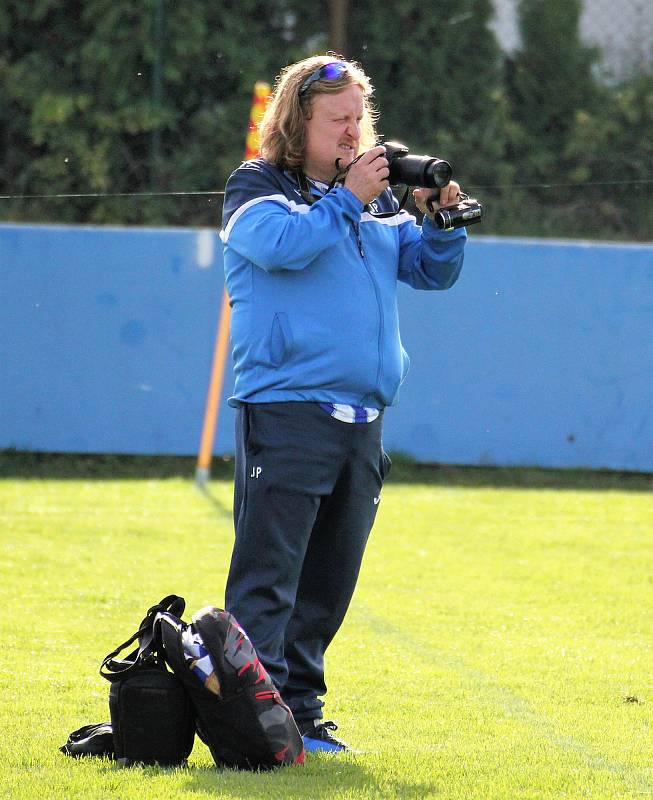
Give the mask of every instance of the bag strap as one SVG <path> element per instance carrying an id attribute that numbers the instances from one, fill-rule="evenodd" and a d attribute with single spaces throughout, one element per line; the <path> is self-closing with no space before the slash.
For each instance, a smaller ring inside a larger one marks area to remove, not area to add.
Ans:
<path id="1" fill-rule="evenodd" d="M 158 668 L 165 669 L 164 660 L 158 652 L 159 646 L 155 637 L 154 623 L 157 614 L 161 612 L 168 612 L 180 618 L 185 608 L 185 601 L 182 597 L 175 595 L 168 595 L 149 609 L 138 630 L 127 640 L 105 657 L 100 668 L 100 675 L 111 682 L 122 680 L 125 676 L 141 666 L 147 661 L 152 661 Z M 117 659 L 116 656 L 138 640 L 138 647 L 123 659 Z"/>

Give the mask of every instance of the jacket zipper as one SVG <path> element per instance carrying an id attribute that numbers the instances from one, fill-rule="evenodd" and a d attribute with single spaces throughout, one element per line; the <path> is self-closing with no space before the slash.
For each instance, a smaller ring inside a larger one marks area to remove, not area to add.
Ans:
<path id="1" fill-rule="evenodd" d="M 360 227 L 358 223 L 353 223 L 357 243 L 360 255 L 365 261 L 365 254 L 360 235 Z"/>

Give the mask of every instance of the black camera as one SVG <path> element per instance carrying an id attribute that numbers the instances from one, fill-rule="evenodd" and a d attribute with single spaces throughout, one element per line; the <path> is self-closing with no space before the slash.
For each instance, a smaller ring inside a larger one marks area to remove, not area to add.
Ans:
<path id="1" fill-rule="evenodd" d="M 450 231 L 458 228 L 467 226 L 481 221 L 483 212 L 482 206 L 476 199 L 470 198 L 462 193 L 460 202 L 452 205 L 441 207 L 435 212 L 434 217 L 435 222 L 438 227 L 446 231 Z M 428 210 L 433 210 L 433 204 L 431 199 L 427 201 Z"/>
<path id="2" fill-rule="evenodd" d="M 390 172 L 389 177 L 390 186 L 400 184 L 417 187 L 441 189 L 448 185 L 454 172 L 449 162 L 434 157 L 410 154 L 406 146 L 397 142 L 384 142 Z"/>
<path id="3" fill-rule="evenodd" d="M 397 142 L 388 142 L 384 144 L 390 172 L 389 177 L 390 185 L 402 184 L 409 186 L 437 189 L 441 189 L 449 185 L 453 172 L 450 162 L 430 156 L 410 155 L 407 147 Z M 438 228 L 449 231 L 482 221 L 483 208 L 477 200 L 461 194 L 459 203 L 439 208 L 433 217 Z M 426 202 L 429 210 L 434 212 L 433 197 Z"/>

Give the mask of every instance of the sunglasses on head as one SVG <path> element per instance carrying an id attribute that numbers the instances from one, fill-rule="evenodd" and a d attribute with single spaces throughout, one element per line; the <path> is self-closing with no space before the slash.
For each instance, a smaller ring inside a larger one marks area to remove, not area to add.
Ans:
<path id="1" fill-rule="evenodd" d="M 312 74 L 308 76 L 301 86 L 298 93 L 299 97 L 302 97 L 316 81 L 321 80 L 332 81 L 342 76 L 347 70 L 347 64 L 342 61 L 335 61 L 326 64 L 315 70 Z"/>

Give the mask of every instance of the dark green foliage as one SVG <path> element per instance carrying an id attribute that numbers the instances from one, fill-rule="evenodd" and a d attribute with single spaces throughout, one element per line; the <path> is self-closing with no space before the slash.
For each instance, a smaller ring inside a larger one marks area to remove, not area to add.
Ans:
<path id="1" fill-rule="evenodd" d="M 521 216 L 521 233 L 535 235 L 580 236 L 587 238 L 651 238 L 651 186 L 642 182 L 651 176 L 651 113 L 646 111 L 645 96 L 653 91 L 653 75 L 642 75 L 625 87 L 601 85 L 595 77 L 600 52 L 582 44 L 579 37 L 580 0 L 519 0 L 521 47 L 507 66 L 506 82 L 510 104 L 510 115 L 514 125 L 506 156 L 519 172 L 516 182 L 533 187 L 517 193 L 502 192 L 493 202 L 504 212 L 497 232 L 513 232 L 515 218 Z M 634 114 L 641 123 L 635 131 L 628 117 Z M 634 186 L 629 181 L 643 181 Z"/>
<path id="2" fill-rule="evenodd" d="M 262 79 L 272 83 L 284 64 L 327 49 L 329 37 L 325 7 L 292 0 L 227 0 L 221 2 L 154 0 L 7 0 L 0 4 L 0 194 L 192 192 L 219 191 L 242 156 L 254 82 Z M 375 85 L 382 137 L 404 141 L 413 151 L 438 155 L 452 161 L 456 178 L 486 204 L 486 221 L 474 230 L 485 233 L 648 239 L 652 228 L 651 184 L 635 183 L 620 188 L 586 185 L 607 180 L 646 181 L 653 171 L 652 133 L 653 76 L 643 73 L 621 84 L 604 85 L 596 77 L 597 52 L 579 43 L 580 0 L 520 0 L 521 47 L 507 63 L 490 29 L 492 0 L 461 0 L 452 6 L 405 0 L 384 6 L 359 0 L 350 4 L 348 56 L 361 61 Z M 0 200 L 0 219 L 93 223 L 218 225 L 221 199 L 213 196 Z"/>
<path id="3" fill-rule="evenodd" d="M 510 180 L 510 168 L 502 162 L 507 123 L 503 93 L 501 56 L 496 40 L 487 27 L 493 9 L 490 0 L 464 0 L 452 5 L 441 4 L 435 7 L 416 0 L 404 0 L 385 13 L 374 12 L 378 5 L 368 2 L 356 2 L 352 9 L 352 53 L 361 53 L 361 61 L 374 80 L 381 118 L 380 131 L 385 139 L 402 139 L 413 151 L 440 155 L 453 162 L 456 178 L 467 182 L 482 183 L 497 179 L 497 164 L 503 181 Z"/>
<path id="4" fill-rule="evenodd" d="M 586 217 L 586 225 L 593 229 L 600 227 L 622 238 L 630 236 L 650 240 L 653 229 L 653 186 L 644 182 L 653 176 L 653 76 L 643 74 L 613 88 L 608 102 L 593 113 L 583 111 L 577 112 L 566 143 L 565 156 L 574 165 L 571 174 L 575 181 L 600 183 L 617 180 L 623 181 L 622 186 L 600 185 L 588 188 L 584 207 L 581 211 L 581 218 Z"/>
<path id="5" fill-rule="evenodd" d="M 541 162 L 534 167 L 543 175 L 547 175 L 563 153 L 566 140 L 579 111 L 592 111 L 600 106 L 602 98 L 590 71 L 599 54 L 581 44 L 579 38 L 580 0 L 520 0 L 519 9 L 522 45 L 514 60 L 509 83 L 513 105 L 513 117 L 523 128 L 529 149 L 541 152 Z"/>
<path id="6" fill-rule="evenodd" d="M 5 145 L 1 159 L 1 188 L 8 193 L 135 192 L 221 189 L 228 175 L 242 157 L 254 81 L 276 74 L 279 65 L 296 56 L 287 42 L 287 4 L 280 0 L 207 3 L 200 0 L 172 3 L 165 0 L 88 0 L 81 2 L 14 0 L 0 19 L 0 101 L 0 117 Z M 13 207 L 13 218 L 52 219 L 66 222 L 215 223 L 217 214 L 208 199 L 114 200 L 29 201 Z M 164 11 L 164 31 L 159 48 L 154 24 L 157 5 Z M 158 68 L 161 72 L 161 99 L 157 98 L 154 79 Z"/>

